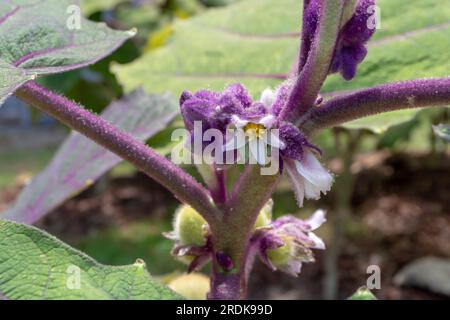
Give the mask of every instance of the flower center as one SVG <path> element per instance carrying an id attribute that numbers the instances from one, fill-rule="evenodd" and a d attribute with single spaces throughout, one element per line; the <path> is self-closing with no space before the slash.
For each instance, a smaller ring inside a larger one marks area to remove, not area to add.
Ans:
<path id="1" fill-rule="evenodd" d="M 244 126 L 244 130 L 246 135 L 252 138 L 260 138 L 265 134 L 266 130 L 266 128 L 261 124 L 251 123 L 251 122 Z"/>

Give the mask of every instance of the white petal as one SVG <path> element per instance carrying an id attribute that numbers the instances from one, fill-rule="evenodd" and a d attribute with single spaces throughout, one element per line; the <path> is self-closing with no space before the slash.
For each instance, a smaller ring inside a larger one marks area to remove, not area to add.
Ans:
<path id="1" fill-rule="evenodd" d="M 233 123 L 237 128 L 241 128 L 245 126 L 250 122 L 248 121 L 240 118 L 236 115 L 233 115 L 231 119 Z"/>
<path id="2" fill-rule="evenodd" d="M 268 143 L 270 142 L 270 145 L 281 150 L 285 148 L 285 143 L 280 140 L 278 135 L 271 132 L 270 137 L 270 141 Z"/>
<path id="3" fill-rule="evenodd" d="M 276 120 L 275 116 L 269 114 L 260 119 L 258 123 L 264 126 L 265 128 L 270 129 L 272 127 Z"/>
<path id="4" fill-rule="evenodd" d="M 304 158 L 301 162 L 296 160 L 296 167 L 298 172 L 309 182 L 315 187 L 313 188 L 309 186 L 308 190 L 311 196 L 318 194 L 317 193 L 317 189 L 324 194 L 330 190 L 333 181 L 333 177 L 321 164 L 317 159 L 312 152 L 308 151 L 304 153 Z"/>
<path id="5" fill-rule="evenodd" d="M 316 200 L 320 199 L 321 193 L 321 192 L 320 188 L 312 184 L 312 183 L 305 179 L 304 183 L 305 185 L 305 195 L 307 199 L 311 199 Z"/>
<path id="6" fill-rule="evenodd" d="M 312 248 L 316 249 L 325 250 L 325 244 L 322 239 L 318 237 L 318 236 L 311 232 L 307 234 L 309 235 L 308 236 L 313 243 L 314 241 L 314 246 Z"/>
<path id="7" fill-rule="evenodd" d="M 249 145 L 250 151 L 256 160 L 258 164 L 263 165 L 263 166 L 267 164 L 266 150 L 266 146 L 265 142 L 261 139 L 254 139 L 250 141 L 249 140 Z"/>
<path id="8" fill-rule="evenodd" d="M 275 92 L 269 88 L 268 88 L 264 90 L 261 95 L 260 102 L 261 102 L 267 107 L 271 107 L 275 100 L 276 96 Z"/>
<path id="9" fill-rule="evenodd" d="M 297 202 L 297 203 L 300 208 L 303 207 L 304 195 L 305 195 L 304 184 L 304 178 L 300 175 L 296 169 L 295 165 L 292 160 L 284 160 L 284 165 L 286 169 L 288 177 L 292 185 L 293 189 Z"/>
<path id="10" fill-rule="evenodd" d="M 312 216 L 305 221 L 311 228 L 311 230 L 314 230 L 318 228 L 325 222 L 326 222 L 326 212 L 323 210 L 319 209 L 312 214 Z"/>
<path id="11" fill-rule="evenodd" d="M 228 140 L 228 141 L 224 146 L 224 151 L 229 151 L 237 149 L 239 149 L 245 146 L 246 142 L 245 134 L 241 131 L 243 130 L 239 130 L 232 138 Z"/>

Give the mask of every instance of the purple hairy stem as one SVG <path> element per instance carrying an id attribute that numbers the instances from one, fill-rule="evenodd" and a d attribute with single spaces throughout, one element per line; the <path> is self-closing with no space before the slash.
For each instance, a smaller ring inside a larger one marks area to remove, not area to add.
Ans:
<path id="1" fill-rule="evenodd" d="M 329 72 L 337 39 L 338 39 L 342 15 L 344 8 L 344 1 L 340 0 L 330 1 L 322 1 L 317 1 L 319 16 L 319 22 L 316 28 L 313 40 L 307 54 L 307 59 L 300 73 L 295 79 L 295 83 L 292 88 L 291 94 L 285 107 L 280 115 L 281 120 L 294 120 L 313 106 L 321 88 Z M 300 58 L 298 63 L 302 64 L 302 58 Z M 301 50 L 307 50 L 307 48 Z"/>
<path id="2" fill-rule="evenodd" d="M 226 178 L 225 170 L 223 169 L 215 169 L 215 176 L 217 185 L 217 189 L 215 190 L 211 190 L 211 193 L 214 200 L 217 204 L 221 204 L 226 202 L 227 200 Z"/>
<path id="3" fill-rule="evenodd" d="M 245 298 L 248 273 L 251 263 L 249 253 L 250 238 L 258 215 L 263 206 L 267 203 L 281 177 L 279 174 L 271 175 L 261 175 L 261 168 L 256 165 L 249 165 L 242 174 L 226 204 L 226 212 L 219 223 L 210 226 L 213 236 L 214 252 L 224 254 L 231 259 L 233 266 L 233 271 L 224 270 L 217 258 L 213 269 L 211 298 L 220 299 L 230 299 Z"/>
<path id="4" fill-rule="evenodd" d="M 246 294 L 242 291 L 246 289 L 246 284 L 242 283 L 243 279 L 240 273 L 222 273 L 215 270 L 213 273 L 211 281 L 211 290 L 208 295 L 208 299 L 213 300 L 237 300 L 242 299 Z"/>
<path id="5" fill-rule="evenodd" d="M 292 76 L 298 76 L 303 68 L 307 60 L 308 55 L 310 51 L 311 45 L 314 38 L 315 31 L 317 23 L 317 16 L 315 15 L 315 11 L 310 8 L 311 0 L 305 0 L 303 4 L 303 18 L 301 39 L 300 54 L 298 58 L 297 65 L 294 72 L 293 72 Z"/>
<path id="6" fill-rule="evenodd" d="M 209 223 L 213 223 L 217 216 L 217 209 L 213 204 L 207 190 L 191 176 L 171 162 L 131 136 L 115 127 L 100 117 L 91 113 L 67 98 L 58 95 L 42 87 L 34 82 L 28 82 L 15 93 L 19 98 L 54 117 L 71 128 L 81 133 L 132 164 L 168 189 L 182 202 L 190 205 L 203 215 Z"/>
<path id="7" fill-rule="evenodd" d="M 450 105 L 450 77 L 448 78 L 415 80 L 386 84 L 334 97 L 323 103 L 321 106 L 311 110 L 300 119 L 297 124 L 300 126 L 305 134 L 311 135 L 319 130 L 341 124 L 349 121 L 379 113 L 411 108 L 434 107 Z"/>

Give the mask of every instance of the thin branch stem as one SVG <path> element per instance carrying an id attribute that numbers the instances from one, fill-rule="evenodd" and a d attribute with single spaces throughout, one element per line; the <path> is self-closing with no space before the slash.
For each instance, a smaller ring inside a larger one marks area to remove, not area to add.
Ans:
<path id="1" fill-rule="evenodd" d="M 450 77 L 448 78 L 415 80 L 382 85 L 334 97 L 324 103 L 319 107 L 312 109 L 299 120 L 297 124 L 306 135 L 311 135 L 322 129 L 332 127 L 349 121 L 379 113 L 411 108 L 434 107 L 450 105 Z"/>
<path id="2" fill-rule="evenodd" d="M 304 55 L 307 54 L 307 59 L 299 75 L 296 79 L 286 106 L 280 115 L 280 120 L 295 120 L 302 114 L 312 107 L 327 76 L 330 68 L 336 43 L 339 33 L 342 15 L 344 10 L 344 0 L 333 0 L 325 1 L 323 0 L 319 2 L 319 21 L 309 53 L 303 53 L 299 59 L 299 65 L 303 64 Z"/>
<path id="3" fill-rule="evenodd" d="M 215 221 L 217 217 L 217 211 L 207 190 L 191 176 L 164 157 L 158 154 L 153 150 L 130 135 L 122 131 L 100 117 L 86 110 L 74 102 L 52 92 L 31 81 L 27 83 L 15 93 L 19 98 L 54 117 L 66 125 L 84 135 L 132 164 L 172 192 L 180 201 L 188 204 L 197 210 L 210 223 Z"/>

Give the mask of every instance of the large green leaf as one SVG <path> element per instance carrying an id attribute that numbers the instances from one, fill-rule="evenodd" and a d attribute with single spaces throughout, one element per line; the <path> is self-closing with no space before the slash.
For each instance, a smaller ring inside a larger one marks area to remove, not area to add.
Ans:
<path id="1" fill-rule="evenodd" d="M 127 91 L 143 84 L 147 90 L 162 92 L 169 89 L 174 95 L 178 95 L 184 90 L 196 90 L 201 88 L 222 89 L 225 85 L 235 82 L 243 82 L 256 98 L 263 89 L 279 84 L 292 65 L 299 47 L 299 27 L 302 3 L 297 0 L 278 0 L 276 6 L 272 0 L 245 0 L 224 8 L 214 9 L 187 21 L 179 21 L 174 24 L 174 33 L 168 45 L 160 49 L 151 51 L 132 63 L 125 65 L 115 65 L 111 68 Z M 366 60 L 360 67 L 358 76 L 352 82 L 346 82 L 338 75 L 331 76 L 324 86 L 324 93 L 372 86 L 390 81 L 414 79 L 419 77 L 448 76 L 450 72 L 448 61 L 450 61 L 450 6 L 443 4 L 442 0 L 378 0 L 381 10 L 381 27 L 370 44 L 369 54 Z M 415 115 L 416 110 L 407 110 L 380 116 L 375 116 L 351 124 L 351 128 L 368 128 L 378 131 L 410 119 Z"/>
<path id="2" fill-rule="evenodd" d="M 116 31 L 109 28 L 104 24 L 92 22 L 78 16 L 79 0 L 10 0 L 0 2 L 0 105 L 8 95 L 12 93 L 25 82 L 39 75 L 57 73 L 79 68 L 92 64 L 111 53 L 125 41 L 134 35 L 136 31 Z"/>
<path id="3" fill-rule="evenodd" d="M 49 165 L 27 185 L 11 208 L 0 215 L 0 217 L 29 224 L 34 223 L 63 202 L 90 186 L 105 173 L 123 160 L 121 158 L 90 140 L 79 133 L 73 132 L 62 145 Z M 178 113 L 178 109 L 171 96 L 146 95 L 142 90 L 138 90 L 113 103 L 102 113 L 102 117 L 133 136 L 138 140 L 145 141 L 165 128 Z"/>
<path id="4" fill-rule="evenodd" d="M 33 227 L 23 225 L 5 220 L 0 220 L 0 299 L 109 299 L 150 299 L 154 300 L 171 299 L 180 299 L 180 296 L 151 278 L 143 261 L 137 260 L 133 265 L 125 266 L 108 266 L 100 264 L 91 258 L 63 243 L 54 237 Z"/>

